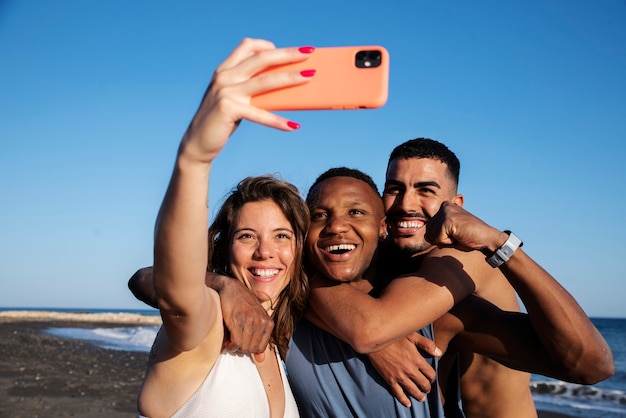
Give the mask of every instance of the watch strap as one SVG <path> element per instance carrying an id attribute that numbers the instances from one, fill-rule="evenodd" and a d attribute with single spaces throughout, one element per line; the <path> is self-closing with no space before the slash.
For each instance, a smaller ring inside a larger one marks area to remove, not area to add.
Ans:
<path id="1" fill-rule="evenodd" d="M 486 258 L 487 263 L 494 268 L 500 267 L 503 264 L 510 259 L 510 258 L 517 249 L 517 248 L 523 246 L 523 242 L 515 234 L 508 230 L 503 231 L 508 234 L 509 237 L 502 246 L 497 249 L 492 255 Z"/>

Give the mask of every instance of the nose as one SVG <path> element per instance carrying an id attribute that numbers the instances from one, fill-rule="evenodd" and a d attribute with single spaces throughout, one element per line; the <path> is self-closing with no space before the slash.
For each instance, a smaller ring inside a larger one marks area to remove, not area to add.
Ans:
<path id="1" fill-rule="evenodd" d="M 261 239 L 260 241 L 259 239 L 255 252 L 255 256 L 259 259 L 266 259 L 271 258 L 272 252 L 272 248 L 270 243 L 266 240 Z"/>
<path id="2" fill-rule="evenodd" d="M 400 210 L 405 213 L 421 212 L 420 207 L 419 201 L 419 197 L 416 192 L 410 189 L 401 194 L 397 195 L 393 205 L 396 210 Z"/>
<path id="3" fill-rule="evenodd" d="M 324 229 L 327 233 L 332 234 L 339 234 L 348 231 L 348 224 L 344 216 L 339 216 L 333 215 L 329 217 Z"/>

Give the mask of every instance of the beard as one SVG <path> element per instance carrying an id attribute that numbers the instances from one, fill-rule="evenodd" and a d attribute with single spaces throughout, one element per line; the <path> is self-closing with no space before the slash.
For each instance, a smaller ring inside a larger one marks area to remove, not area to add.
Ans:
<path id="1" fill-rule="evenodd" d="M 402 254 L 407 257 L 411 257 L 415 255 L 423 252 L 432 247 L 432 244 L 431 244 L 425 240 L 419 243 L 411 243 L 402 245 L 396 242 L 397 241 L 392 241 L 395 248 Z"/>

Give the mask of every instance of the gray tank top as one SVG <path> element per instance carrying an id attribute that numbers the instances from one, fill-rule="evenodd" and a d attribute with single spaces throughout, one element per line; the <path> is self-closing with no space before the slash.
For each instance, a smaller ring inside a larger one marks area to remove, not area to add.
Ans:
<path id="1" fill-rule="evenodd" d="M 438 390 L 432 390 L 426 402 L 419 402 L 411 397 L 412 408 L 406 408 L 394 397 L 386 383 L 375 370 L 366 356 L 357 353 L 348 345 L 305 320 L 301 320 L 295 329 L 286 360 L 288 377 L 302 417 L 357 417 L 440 418 L 444 417 Z M 433 339 L 432 325 L 420 330 L 423 336 Z M 437 358 L 426 357 L 432 367 L 437 371 Z"/>

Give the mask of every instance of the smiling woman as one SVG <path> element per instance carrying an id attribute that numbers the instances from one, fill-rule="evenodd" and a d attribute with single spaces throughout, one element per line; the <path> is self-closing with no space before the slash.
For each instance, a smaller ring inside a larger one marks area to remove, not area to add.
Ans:
<path id="1" fill-rule="evenodd" d="M 284 72 L 260 76 L 253 76 L 268 66 L 305 61 L 315 48 L 276 49 L 269 41 L 245 39 L 218 68 L 198 110 L 181 142 L 174 170 L 156 224 L 153 279 L 156 296 L 164 324 L 156 338 L 138 401 L 139 413 L 150 418 L 207 416 L 238 417 L 298 417 L 299 413 L 282 365 L 296 321 L 304 309 L 308 292 L 308 281 L 302 266 L 303 245 L 309 222 L 309 212 L 295 186 L 270 176 L 249 177 L 240 182 L 225 201 L 206 235 L 208 214 L 207 200 L 209 179 L 213 162 L 243 118 L 288 132 L 298 128 L 298 124 L 250 105 L 250 96 L 280 87 L 306 83 L 311 76 L 300 72 Z M 227 351 L 224 344 L 228 337 L 219 291 L 205 285 L 207 271 L 232 276 L 250 290 L 254 301 L 239 299 L 240 305 L 262 305 L 263 316 L 272 318 L 274 326 L 269 340 L 260 341 L 250 352 L 260 354 L 260 358 Z"/>

